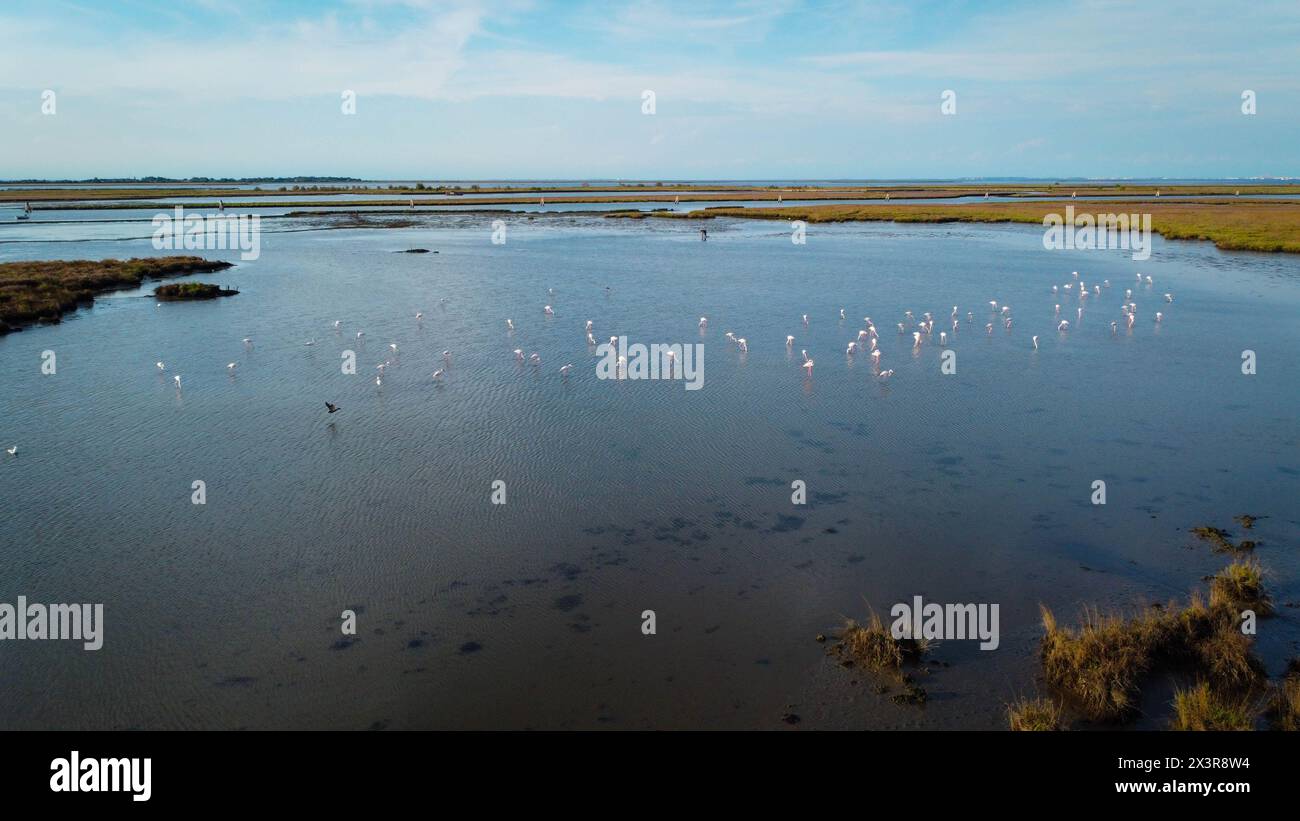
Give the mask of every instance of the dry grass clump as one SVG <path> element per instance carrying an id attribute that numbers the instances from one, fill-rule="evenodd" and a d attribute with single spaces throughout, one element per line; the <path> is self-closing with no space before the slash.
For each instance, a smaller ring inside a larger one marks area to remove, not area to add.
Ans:
<path id="1" fill-rule="evenodd" d="M 886 628 L 877 614 L 872 613 L 869 622 L 864 626 L 852 620 L 848 620 L 833 650 L 841 657 L 862 665 L 872 670 L 885 672 L 898 671 L 905 661 L 916 661 L 928 650 L 928 642 L 906 638 L 894 638 L 890 631 Z"/>
<path id="2" fill-rule="evenodd" d="M 1241 706 L 1237 702 L 1254 696 L 1267 675 L 1261 662 L 1253 652 L 1251 639 L 1241 632 L 1241 610 L 1254 609 L 1261 617 L 1272 610 L 1261 584 L 1262 571 L 1254 561 L 1235 561 L 1214 578 L 1209 605 L 1195 593 L 1184 608 L 1171 605 L 1158 612 L 1147 612 L 1131 618 L 1086 611 L 1080 628 L 1061 628 L 1049 608 L 1042 607 L 1044 631 L 1040 649 L 1045 679 L 1089 720 L 1113 722 L 1129 719 L 1137 709 L 1141 677 L 1158 664 L 1194 671 L 1222 704 Z M 1185 698 L 1190 717 L 1199 697 L 1194 689 Z"/>
<path id="3" fill-rule="evenodd" d="M 1061 719 L 1062 712 L 1059 706 L 1049 699 L 1041 698 L 1030 699 L 1022 698 L 1008 706 L 1008 717 L 1011 731 L 1056 731 L 1062 729 Z"/>
<path id="4" fill-rule="evenodd" d="M 1104 616 L 1095 611 L 1086 611 L 1083 625 L 1076 629 L 1060 627 L 1050 609 L 1044 606 L 1041 610 L 1044 632 L 1040 650 L 1045 677 L 1048 683 L 1068 695 L 1088 719 L 1103 721 L 1117 721 L 1125 719 L 1136 709 L 1139 677 L 1151 667 L 1151 644 L 1150 625 L 1143 622 L 1129 622 L 1117 616 Z"/>
<path id="5" fill-rule="evenodd" d="M 1293 732 L 1300 731 L 1300 657 L 1291 660 L 1288 671 L 1282 680 L 1273 688 L 1268 711 L 1272 727 L 1277 730 Z"/>
<path id="6" fill-rule="evenodd" d="M 1254 729 L 1257 711 L 1254 702 L 1249 696 L 1231 695 L 1202 682 L 1189 689 L 1176 691 L 1174 702 L 1175 715 L 1170 725 L 1172 729 L 1187 731 L 1245 731 Z"/>
<path id="7" fill-rule="evenodd" d="M 1222 569 L 1211 581 L 1210 603 L 1212 608 L 1225 608 L 1239 613 L 1243 610 L 1252 610 L 1259 616 L 1264 616 L 1273 612 L 1272 603 L 1263 586 L 1263 570 L 1259 563 L 1253 560 L 1238 560 Z"/>

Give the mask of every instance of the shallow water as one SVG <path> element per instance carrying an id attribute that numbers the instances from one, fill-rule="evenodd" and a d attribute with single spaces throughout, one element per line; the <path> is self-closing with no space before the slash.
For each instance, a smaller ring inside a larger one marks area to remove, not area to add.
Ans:
<path id="1" fill-rule="evenodd" d="M 104 602 L 105 648 L 89 653 L 70 642 L 0 642 L 0 727 L 776 727 L 787 710 L 811 727 L 1003 727 L 1005 702 L 1033 690 L 1040 602 L 1069 622 L 1083 605 L 1136 606 L 1184 595 L 1226 562 L 1186 532 L 1251 512 L 1275 602 L 1300 600 L 1296 392 L 1300 261 L 1279 255 L 1224 254 L 1203 243 L 1156 243 L 1152 260 L 1136 264 L 1123 252 L 1046 252 L 1033 226 L 813 225 L 803 246 L 774 223 L 713 220 L 706 244 L 690 222 L 508 217 L 508 242 L 494 246 L 480 216 L 447 216 L 419 229 L 265 233 L 261 258 L 205 279 L 239 285 L 239 297 L 163 307 L 135 293 L 112 294 L 56 325 L 0 338 L 0 445 L 19 444 L 16 458 L 0 452 L 1 600 Z M 941 644 L 925 707 L 895 706 L 862 674 L 835 667 L 813 636 L 920 594 L 928 601 L 999 603 L 1002 646 L 987 653 L 962 640 Z M 598 339 L 705 344 L 704 384 L 598 380 L 582 328 L 590 318 Z M 148 240 L 0 244 L 0 260 L 155 255 Z M 1275 675 L 1300 640 L 1294 607 L 1262 623 L 1258 647 Z M 869 314 L 880 330 L 888 382 L 843 349 Z M 1075 297 L 1049 293 L 1076 269 L 1087 283 L 1112 282 L 1074 324 Z M 894 328 L 905 310 L 934 312 L 939 327 L 918 352 Z M 957 374 L 940 375 L 937 338 L 958 305 Z M 1134 331 L 1109 332 L 1126 287 L 1140 306 Z M 1012 306 L 1014 328 L 985 333 L 990 298 Z M 46 238 L 80 239 L 99 227 L 64 223 Z M 357 640 L 340 637 L 342 609 L 359 612 Z M 453 357 L 442 385 L 429 378 L 445 348 Z M 808 482 L 809 505 L 790 504 L 792 480 Z M 1258 353 L 1259 375 L 1240 374 L 1244 348 Z M 41 351 L 57 352 L 58 374 L 40 375 Z M 358 353 L 358 375 L 339 372 L 343 349 Z M 657 611 L 658 635 L 640 634 L 644 609 Z M 1093 480 L 1107 481 L 1107 505 L 1090 504 Z M 491 482 L 507 482 L 507 505 L 490 504 Z M 513 348 L 541 354 L 539 368 L 515 362 Z M 207 483 L 207 505 L 190 504 L 193 480 Z M 745 356 L 722 337 L 728 329 L 749 339 Z M 798 367 L 801 348 L 817 361 L 811 379 Z M 1054 302 L 1075 326 L 1057 334 Z M 377 388 L 374 364 L 394 359 Z"/>

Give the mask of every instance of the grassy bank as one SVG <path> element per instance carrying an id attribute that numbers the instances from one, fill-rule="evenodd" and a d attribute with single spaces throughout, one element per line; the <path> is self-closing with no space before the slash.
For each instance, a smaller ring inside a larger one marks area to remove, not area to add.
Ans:
<path id="1" fill-rule="evenodd" d="M 722 207 L 687 214 L 663 212 L 623 212 L 610 217 L 695 219 L 723 217 L 776 220 L 802 220 L 809 223 L 861 221 L 885 221 L 905 223 L 1030 223 L 1041 225 L 1046 214 L 1063 215 L 1066 207 L 1073 204 L 1077 213 L 1151 213 L 1153 231 L 1169 239 L 1194 239 L 1211 241 L 1222 250 L 1300 253 L 1300 203 L 1279 200 L 1249 201 L 1230 199 L 1196 202 L 1090 200 L 1086 202 L 1068 199 L 1055 201 L 953 205 L 906 204 L 902 205 L 822 205 L 773 208 Z"/>
<path id="2" fill-rule="evenodd" d="M 231 267 L 229 262 L 207 260 L 194 256 L 171 256 L 155 258 L 120 260 L 61 260 L 0 263 L 0 335 L 36 322 L 58 322 L 63 315 L 93 301 L 96 295 L 104 292 L 137 287 L 145 280 L 216 271 Z"/>

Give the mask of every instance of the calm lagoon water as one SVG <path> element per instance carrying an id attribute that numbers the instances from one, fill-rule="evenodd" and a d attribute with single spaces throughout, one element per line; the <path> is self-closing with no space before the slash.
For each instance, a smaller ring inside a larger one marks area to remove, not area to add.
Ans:
<path id="1" fill-rule="evenodd" d="M 1123 252 L 1046 252 L 1034 226 L 814 225 L 800 247 L 781 223 L 712 220 L 706 244 L 691 223 L 573 216 L 508 217 L 508 242 L 493 246 L 487 217 L 442 215 L 415 229 L 265 233 L 261 258 L 207 278 L 242 290 L 229 300 L 157 306 L 144 292 L 111 294 L 55 325 L 0 338 L 0 444 L 20 452 L 0 455 L 0 601 L 104 602 L 105 648 L 92 653 L 71 642 L 0 642 L 0 728 L 511 728 L 780 727 L 783 712 L 799 713 L 803 727 L 1002 728 L 1005 702 L 1034 690 L 1040 602 L 1072 622 L 1082 606 L 1138 607 L 1184 595 L 1226 562 L 1186 532 L 1251 512 L 1275 602 L 1300 600 L 1297 542 L 1300 260 L 1278 255 L 1224 254 L 1203 243 L 1156 243 L 1152 260 L 1136 264 Z M 894 706 L 864 674 L 839 668 L 813 636 L 913 597 L 1001 605 L 1001 648 L 983 653 L 972 641 L 941 644 L 925 707 Z M 681 382 L 598 381 L 582 325 L 591 319 L 598 339 L 704 343 L 704 389 L 686 392 Z M 0 228 L 0 240 L 64 239 L 80 242 L 0 242 L 0 260 L 156 255 L 148 240 L 110 241 L 93 225 Z M 1295 607 L 1261 623 L 1259 650 L 1275 675 L 1300 644 Z M 867 359 L 843 354 L 867 315 L 876 321 L 891 381 L 876 380 Z M 894 328 L 906 309 L 936 315 L 935 340 L 916 351 Z M 1050 293 L 1076 270 L 1087 283 L 1112 282 L 1074 324 L 1075 297 Z M 937 335 L 958 305 L 957 374 L 940 375 Z M 1127 286 L 1140 308 L 1134 331 L 1109 331 Z M 1015 325 L 986 334 L 990 299 L 1011 306 Z M 356 640 L 340 637 L 341 610 L 360 614 Z M 1241 350 L 1257 352 L 1259 375 L 1240 374 Z M 792 480 L 807 481 L 809 505 L 790 504 Z M 58 374 L 40 375 L 41 351 L 57 352 Z M 430 379 L 446 348 L 453 358 L 442 385 Z M 507 505 L 490 505 L 492 481 L 507 482 Z M 657 612 L 658 635 L 640 634 L 644 609 Z M 340 373 L 344 349 L 358 353 L 358 375 Z M 1107 505 L 1090 504 L 1093 480 L 1107 481 Z M 207 505 L 190 504 L 193 480 L 207 483 Z M 515 362 L 513 348 L 541 354 L 539 367 Z M 744 356 L 722 336 L 729 329 L 750 342 Z M 817 361 L 811 379 L 798 367 L 802 348 Z M 1055 331 L 1054 302 L 1075 327 Z M 394 360 L 377 388 L 375 364 Z"/>

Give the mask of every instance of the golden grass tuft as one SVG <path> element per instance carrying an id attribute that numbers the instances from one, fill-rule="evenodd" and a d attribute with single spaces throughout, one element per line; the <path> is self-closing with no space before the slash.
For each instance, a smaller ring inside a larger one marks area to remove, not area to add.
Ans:
<path id="1" fill-rule="evenodd" d="M 1056 731 L 1062 729 L 1061 719 L 1062 712 L 1059 706 L 1049 699 L 1041 698 L 1030 699 L 1022 698 L 1008 706 L 1007 711 L 1011 731 Z"/>
<path id="2" fill-rule="evenodd" d="M 1269 715 L 1272 727 L 1277 730 L 1292 732 L 1300 731 L 1300 673 L 1291 673 L 1286 676 L 1273 689 L 1269 707 Z"/>
<path id="3" fill-rule="evenodd" d="M 1211 581 L 1210 603 L 1212 608 L 1223 608 L 1238 614 L 1245 609 L 1253 610 L 1259 617 L 1273 613 L 1272 603 L 1263 586 L 1263 570 L 1259 563 L 1253 560 L 1238 560 L 1222 569 Z"/>
<path id="4" fill-rule="evenodd" d="M 896 640 L 877 615 L 873 612 L 868 623 L 864 626 L 852 620 L 847 621 L 834 649 L 840 655 L 875 671 L 898 671 L 905 661 L 919 659 L 928 649 L 928 643 L 905 638 Z"/>
<path id="5" fill-rule="evenodd" d="M 1257 710 L 1249 696 L 1228 695 L 1202 681 L 1189 689 L 1176 691 L 1174 702 L 1175 715 L 1170 725 L 1172 729 L 1187 731 L 1245 731 L 1254 729 Z"/>
<path id="6" fill-rule="evenodd" d="M 1045 632 L 1040 649 L 1044 673 L 1048 683 L 1068 695 L 1087 718 L 1100 721 L 1119 721 L 1128 717 L 1136 708 L 1139 677 L 1149 669 L 1151 664 L 1149 625 L 1144 621 L 1128 622 L 1116 616 L 1104 616 L 1095 611 L 1086 611 L 1083 625 L 1079 629 L 1061 628 L 1050 609 L 1042 606 L 1042 619 Z"/>

